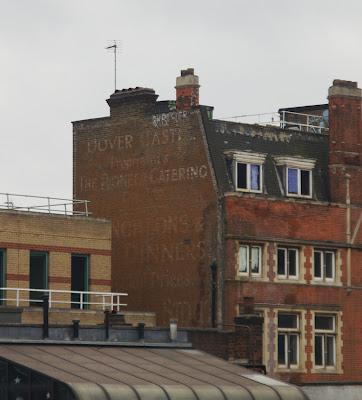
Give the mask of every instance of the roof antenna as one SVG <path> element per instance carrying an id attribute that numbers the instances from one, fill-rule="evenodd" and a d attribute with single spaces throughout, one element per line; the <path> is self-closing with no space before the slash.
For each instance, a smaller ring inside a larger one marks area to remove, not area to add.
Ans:
<path id="1" fill-rule="evenodd" d="M 114 40 L 114 44 L 106 47 L 107 50 L 112 50 L 113 48 L 114 56 L 114 90 L 116 93 L 117 81 L 117 50 L 119 46 L 116 40 Z"/>

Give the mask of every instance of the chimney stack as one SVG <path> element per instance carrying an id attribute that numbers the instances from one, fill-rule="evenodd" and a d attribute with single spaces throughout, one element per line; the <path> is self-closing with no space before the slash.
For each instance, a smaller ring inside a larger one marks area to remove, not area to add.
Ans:
<path id="1" fill-rule="evenodd" d="M 158 96 L 153 89 L 140 87 L 136 87 L 127 89 L 117 90 L 106 100 L 110 108 L 110 113 L 111 117 L 122 117 L 146 112 L 153 109 L 155 103 L 158 97 Z"/>
<path id="2" fill-rule="evenodd" d="M 328 97 L 329 103 L 329 168 L 331 201 L 345 203 L 346 193 L 346 174 L 351 175 L 351 198 L 352 204 L 362 204 L 362 189 L 361 185 L 362 179 L 362 115 L 361 111 L 362 101 L 362 90 L 357 86 L 357 82 L 335 79 L 333 84 L 329 89 Z"/>
<path id="3" fill-rule="evenodd" d="M 175 85 L 176 93 L 176 108 L 180 110 L 189 110 L 198 106 L 199 104 L 199 77 L 194 74 L 194 68 L 189 68 L 185 70 L 181 70 L 181 76 L 176 78 L 176 87 Z"/>

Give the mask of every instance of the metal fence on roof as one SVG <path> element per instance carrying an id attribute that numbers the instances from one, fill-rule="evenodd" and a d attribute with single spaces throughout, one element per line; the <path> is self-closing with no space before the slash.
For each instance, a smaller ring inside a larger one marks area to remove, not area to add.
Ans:
<path id="1" fill-rule="evenodd" d="M 52 197 L 28 195 L 7 193 L 0 193 L 0 209 L 5 209 L 15 211 L 40 212 L 42 213 L 81 216 L 89 216 L 90 214 L 88 208 L 89 200 L 68 199 Z"/>
<path id="2" fill-rule="evenodd" d="M 280 113 L 276 112 L 253 114 L 244 114 L 219 119 L 235 122 L 254 124 L 265 126 L 273 126 L 285 129 L 308 132 L 318 134 L 327 134 L 329 129 L 328 124 L 328 116 L 322 115 L 309 114 L 286 111 L 281 111 Z"/>

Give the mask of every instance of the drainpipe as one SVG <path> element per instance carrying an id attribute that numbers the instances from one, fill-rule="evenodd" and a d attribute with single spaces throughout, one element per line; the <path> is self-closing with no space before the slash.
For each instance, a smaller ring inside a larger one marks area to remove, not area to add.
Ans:
<path id="1" fill-rule="evenodd" d="M 348 174 L 345 175 L 346 181 L 346 235 L 346 241 L 348 246 L 347 249 L 347 290 L 349 294 L 352 290 L 351 285 L 351 246 L 350 248 L 351 242 L 351 210 L 350 187 L 350 182 L 351 176 Z"/>
<path id="2" fill-rule="evenodd" d="M 43 304 L 42 302 L 43 310 L 43 339 L 47 339 L 49 336 L 49 297 L 48 295 L 44 295 L 42 296 Z"/>
<path id="3" fill-rule="evenodd" d="M 217 265 L 215 260 L 211 265 L 210 267 L 211 271 L 211 317 L 212 327 L 214 328 L 216 327 L 217 307 Z"/>

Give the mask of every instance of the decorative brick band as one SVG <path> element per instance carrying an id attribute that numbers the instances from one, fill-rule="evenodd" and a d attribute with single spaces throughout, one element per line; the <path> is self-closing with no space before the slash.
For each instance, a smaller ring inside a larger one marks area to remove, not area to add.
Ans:
<path id="1" fill-rule="evenodd" d="M 90 284 L 93 285 L 99 285 L 110 286 L 111 284 L 111 280 L 101 279 L 90 279 Z"/>
<path id="2" fill-rule="evenodd" d="M 29 280 L 29 276 L 25 274 L 15 274 L 7 273 L 6 276 L 7 281 L 10 280 L 19 281 L 23 281 L 28 282 Z"/>
<path id="3" fill-rule="evenodd" d="M 6 277 L 8 281 L 9 280 L 20 281 L 24 281 L 28 282 L 29 280 L 29 276 L 24 274 L 15 274 L 7 273 Z M 71 278 L 69 277 L 63 277 L 49 276 L 49 283 L 61 283 L 70 284 L 71 282 Z M 90 279 L 90 284 L 93 285 L 111 286 L 111 280 L 103 279 Z"/>
<path id="4" fill-rule="evenodd" d="M 67 247 L 61 246 L 40 245 L 32 244 L 28 244 L 8 242 L 0 242 L 0 248 L 16 249 L 21 250 L 29 250 L 44 251 L 53 252 L 68 253 L 89 254 L 98 255 L 111 256 L 111 250 L 106 250 L 90 248 Z"/>

